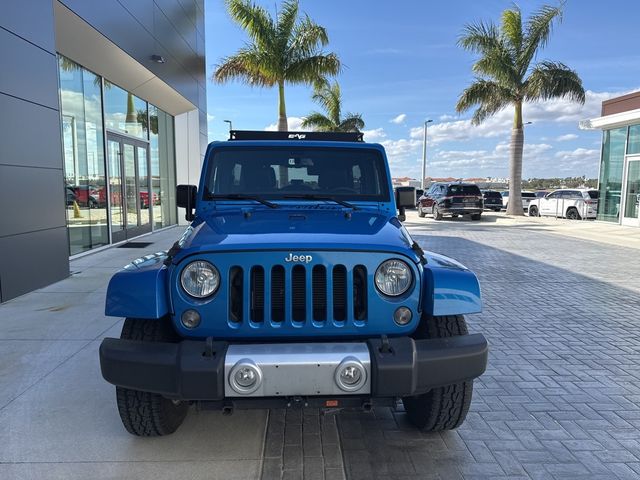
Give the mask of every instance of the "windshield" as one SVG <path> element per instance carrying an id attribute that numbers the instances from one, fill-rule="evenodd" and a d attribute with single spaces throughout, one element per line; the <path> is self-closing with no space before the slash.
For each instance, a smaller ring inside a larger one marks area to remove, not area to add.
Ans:
<path id="1" fill-rule="evenodd" d="M 499 192 L 491 191 L 487 191 L 485 192 L 484 193 L 484 197 L 487 198 L 494 198 L 501 199 L 502 197 Z"/>
<path id="2" fill-rule="evenodd" d="M 537 198 L 535 193 L 531 192 L 522 192 L 522 197 L 525 198 Z"/>
<path id="3" fill-rule="evenodd" d="M 340 148 L 306 148 L 263 147 L 240 149 L 221 149 L 214 154 L 211 160 L 207 177 L 205 195 L 221 196 L 228 195 L 258 196 L 264 199 L 284 199 L 299 195 L 309 198 L 313 196 L 335 198 L 345 200 L 378 201 L 390 201 L 388 182 L 384 160 L 379 152 L 375 150 Z"/>

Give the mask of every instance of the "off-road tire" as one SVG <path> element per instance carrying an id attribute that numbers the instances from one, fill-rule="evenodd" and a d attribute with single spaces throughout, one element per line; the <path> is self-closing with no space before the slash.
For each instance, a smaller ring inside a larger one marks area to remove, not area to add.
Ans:
<path id="1" fill-rule="evenodd" d="M 470 406 L 473 390 L 473 381 L 471 380 L 442 387 L 435 388 L 424 394 L 408 397 L 402 399 L 409 421 L 423 432 L 436 432 L 458 428 L 464 422 Z M 414 334 L 414 338 L 442 338 L 468 334 L 466 323 L 463 316 L 459 315 L 455 316 L 444 316 L 428 317 L 424 319 Z"/>
<path id="2" fill-rule="evenodd" d="M 426 215 L 422 209 L 422 207 L 420 206 L 418 206 L 418 215 L 420 218 L 424 218 Z"/>
<path id="3" fill-rule="evenodd" d="M 116 394 L 118 410 L 123 424 L 126 430 L 133 435 L 147 437 L 167 435 L 173 433 L 183 422 L 187 414 L 189 406 L 188 402 L 175 402 L 158 394 L 134 390 L 116 386 Z M 125 320 L 120 338 L 150 342 L 175 342 L 179 339 L 166 319 L 153 320 L 129 318 Z"/>
<path id="4" fill-rule="evenodd" d="M 566 218 L 572 220 L 578 220 L 582 219 L 578 211 L 575 207 L 570 207 L 569 209 L 568 207 L 566 214 Z"/>
<path id="5" fill-rule="evenodd" d="M 442 214 L 439 210 L 436 204 L 432 208 L 432 212 L 434 220 L 439 221 L 443 219 L 443 215 Z"/>
<path id="6" fill-rule="evenodd" d="M 481 220 L 481 218 L 482 214 L 480 213 L 476 214 L 472 214 L 471 216 L 471 220 L 477 221 Z"/>
<path id="7" fill-rule="evenodd" d="M 530 207 L 528 212 L 528 216 L 533 217 L 537 217 L 539 216 L 538 209 L 537 207 L 533 206 L 531 207 Z"/>

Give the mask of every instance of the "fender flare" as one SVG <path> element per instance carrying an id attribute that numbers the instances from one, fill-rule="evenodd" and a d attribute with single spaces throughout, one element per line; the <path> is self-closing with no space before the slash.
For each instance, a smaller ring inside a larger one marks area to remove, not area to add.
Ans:
<path id="1" fill-rule="evenodd" d="M 482 304 L 480 284 L 475 274 L 461 264 L 450 258 L 430 253 L 425 253 L 427 260 L 423 273 L 423 297 L 424 301 L 423 312 L 434 316 L 455 315 L 478 313 L 482 312 Z"/>
<path id="2" fill-rule="evenodd" d="M 166 252 L 159 252 L 135 260 L 116 273 L 111 279 L 108 286 L 105 305 L 105 315 L 109 316 L 151 319 L 160 319 L 169 313 L 168 295 L 166 290 L 167 280 L 167 266 L 163 264 L 167 256 Z"/>

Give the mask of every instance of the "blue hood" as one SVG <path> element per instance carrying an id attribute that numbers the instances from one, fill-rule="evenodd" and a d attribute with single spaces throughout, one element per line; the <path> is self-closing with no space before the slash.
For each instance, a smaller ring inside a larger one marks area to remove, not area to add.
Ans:
<path id="1" fill-rule="evenodd" d="M 275 250 L 282 249 L 377 251 L 392 252 L 408 256 L 418 262 L 418 258 L 411 248 L 410 237 L 397 219 L 374 210 L 352 210 L 339 208 L 317 209 L 281 208 L 277 209 L 259 208 L 209 211 L 206 218 L 197 218 L 180 241 L 181 249 L 173 256 L 176 263 L 186 256 L 206 252 L 249 250 Z"/>

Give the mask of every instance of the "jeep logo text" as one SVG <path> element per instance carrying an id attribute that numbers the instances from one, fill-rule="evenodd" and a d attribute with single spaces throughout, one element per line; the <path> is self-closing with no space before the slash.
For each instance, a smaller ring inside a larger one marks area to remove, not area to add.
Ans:
<path id="1" fill-rule="evenodd" d="M 295 255 L 291 253 L 289 253 L 289 255 L 285 258 L 285 262 L 296 262 L 309 263 L 312 261 L 313 257 L 310 255 Z"/>

